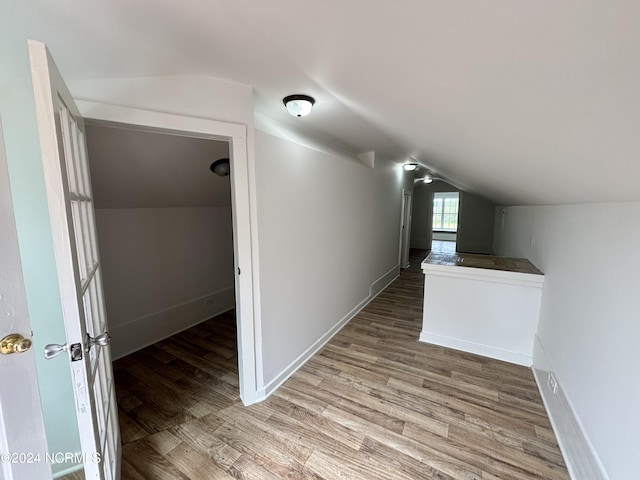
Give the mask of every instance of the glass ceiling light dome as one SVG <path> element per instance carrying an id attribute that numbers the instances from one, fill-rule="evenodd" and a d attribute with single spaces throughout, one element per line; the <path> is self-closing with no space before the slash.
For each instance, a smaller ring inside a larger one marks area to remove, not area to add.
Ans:
<path id="1" fill-rule="evenodd" d="M 230 158 L 221 158 L 211 164 L 210 169 L 212 172 L 219 176 L 230 176 Z"/>
<path id="2" fill-rule="evenodd" d="M 288 112 L 292 115 L 297 117 L 301 117 L 305 116 L 309 114 L 312 108 L 315 103 L 315 99 L 307 95 L 299 94 L 291 95 L 284 98 L 283 102 L 286 107 Z"/>

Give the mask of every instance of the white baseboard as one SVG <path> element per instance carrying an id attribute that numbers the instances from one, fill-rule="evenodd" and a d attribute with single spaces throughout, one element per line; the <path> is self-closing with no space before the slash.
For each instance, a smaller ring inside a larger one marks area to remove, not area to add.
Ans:
<path id="1" fill-rule="evenodd" d="M 134 319 L 122 324 L 109 328 L 111 339 L 111 351 L 113 360 L 118 359 L 196 325 L 213 317 L 231 309 L 235 306 L 235 292 L 232 286 L 150 314 Z"/>
<path id="2" fill-rule="evenodd" d="M 369 289 L 370 294 L 357 305 L 322 336 L 279 373 L 276 377 L 261 389 L 259 390 L 258 394 L 263 396 L 256 401 L 261 401 L 267 398 L 300 368 L 331 340 L 341 329 L 376 297 L 380 293 L 399 276 L 399 266 L 397 265 L 373 282 L 371 284 Z"/>
<path id="3" fill-rule="evenodd" d="M 429 333 L 422 331 L 418 340 L 425 342 L 468 352 L 512 363 L 529 367 L 532 365 L 532 357 L 518 352 L 514 352 L 483 344 L 476 343 L 454 338 Z"/>
<path id="4" fill-rule="evenodd" d="M 608 477 L 580 422 L 568 398 L 565 394 L 560 380 L 538 336 L 536 334 L 534 346 L 534 364 L 532 369 L 547 412 L 570 475 L 573 480 L 608 480 Z M 548 380 L 550 373 L 554 376 L 556 383 L 556 393 L 553 392 Z"/>
<path id="5" fill-rule="evenodd" d="M 377 296 L 381 292 L 389 286 L 399 275 L 400 269 L 400 265 L 398 264 L 391 269 L 376 280 L 371 283 L 369 290 L 369 301 Z"/>

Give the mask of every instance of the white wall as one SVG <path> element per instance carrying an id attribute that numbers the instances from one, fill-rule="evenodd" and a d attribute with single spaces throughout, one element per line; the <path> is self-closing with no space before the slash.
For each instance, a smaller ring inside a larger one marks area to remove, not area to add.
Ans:
<path id="1" fill-rule="evenodd" d="M 100 252 L 103 268 L 104 289 L 114 358 L 118 358 L 194 325 L 235 306 L 231 207 L 195 208 L 97 209 L 96 214 Z"/>
<path id="2" fill-rule="evenodd" d="M 506 208 L 502 250 L 504 255 L 528 258 L 545 273 L 545 279 L 534 366 L 563 450 L 576 480 L 606 478 L 598 472 L 598 456 L 610 480 L 637 478 L 640 458 L 640 416 L 637 411 L 640 400 L 640 382 L 636 379 L 640 363 L 640 323 L 637 316 L 640 311 L 640 203 L 607 203 L 582 205 Z M 546 383 L 546 374 L 550 370 L 557 378 L 561 388 L 555 396 L 551 393 Z"/>
<path id="3" fill-rule="evenodd" d="M 398 273 L 398 260 L 402 188 L 412 188 L 399 165 L 376 159 L 374 170 L 359 162 L 309 148 L 256 130 L 256 163 L 260 243 L 264 377 L 267 393 L 299 365 L 299 360 L 315 348 Z"/>

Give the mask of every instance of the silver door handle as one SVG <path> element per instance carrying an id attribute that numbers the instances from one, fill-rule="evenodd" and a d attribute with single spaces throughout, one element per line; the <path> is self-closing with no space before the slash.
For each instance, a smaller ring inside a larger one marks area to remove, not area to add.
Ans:
<path id="1" fill-rule="evenodd" d="M 95 337 L 91 337 L 87 332 L 87 352 L 95 345 L 102 346 L 106 346 L 110 344 L 110 337 L 107 331 Z"/>
<path id="2" fill-rule="evenodd" d="M 46 360 L 51 359 L 62 353 L 67 351 L 67 345 L 65 344 L 62 345 L 58 344 L 49 344 L 44 347 L 44 355 Z"/>

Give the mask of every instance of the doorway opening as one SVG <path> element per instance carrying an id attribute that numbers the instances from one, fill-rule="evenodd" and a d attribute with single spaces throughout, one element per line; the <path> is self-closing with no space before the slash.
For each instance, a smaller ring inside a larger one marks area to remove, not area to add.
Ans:
<path id="1" fill-rule="evenodd" d="M 258 273 L 255 207 L 255 185 L 248 179 L 253 167 L 247 144 L 247 129 L 246 125 L 110 105 L 87 101 L 77 101 L 78 107 L 77 118 L 85 117 L 85 124 L 142 132 L 161 133 L 179 138 L 186 137 L 196 139 L 222 141 L 225 145 L 231 172 L 230 178 L 231 206 L 233 266 L 233 288 L 229 288 L 232 297 L 235 289 L 235 318 L 231 318 L 228 337 L 233 339 L 232 344 L 225 352 L 229 364 L 233 363 L 235 378 L 232 382 L 232 388 L 226 391 L 227 396 L 234 396 L 234 402 L 239 403 L 238 394 L 243 404 L 249 405 L 264 398 L 262 370 L 260 334 Z M 143 361 L 136 369 L 136 374 L 145 369 L 151 370 L 153 381 L 152 391 L 162 393 L 173 401 L 180 396 L 175 388 L 179 383 L 165 383 L 186 381 L 198 373 L 190 372 L 177 379 L 174 375 L 159 375 Z M 125 342 L 118 346 L 115 337 L 112 346 L 120 350 L 120 354 L 135 350 L 131 345 L 141 340 L 135 336 L 157 328 L 167 329 L 161 332 L 163 338 L 176 332 L 170 329 L 175 326 L 170 320 L 132 330 L 134 335 L 124 335 L 119 338 Z M 190 337 L 187 332 L 180 342 L 185 347 L 185 355 L 205 356 L 197 345 L 206 335 Z M 149 398 L 152 411 L 166 418 L 182 418 L 183 413 L 178 414 L 170 409 L 160 409 L 154 399 L 160 401 L 161 395 Z M 177 228 L 161 240 L 184 241 L 178 235 L 189 236 L 189 228 Z M 219 158 L 210 158 L 205 165 L 204 176 L 217 178 L 209 167 Z M 78 424 L 82 433 L 94 435 L 95 426 Z M 161 239 L 147 239 L 139 251 L 153 247 Z M 122 185 L 116 181 L 113 197 L 118 197 Z M 122 440 L 129 434 L 138 435 L 139 432 L 126 432 L 123 426 Z M 194 408 L 188 415 L 197 414 L 199 406 L 187 405 Z M 127 231 L 120 229 L 121 239 L 126 240 Z M 141 228 L 140 222 L 129 222 L 134 228 Z M 192 251 L 192 261 L 197 262 L 200 257 Z M 189 283 L 188 274 L 184 274 L 180 280 Z M 141 382 L 129 377 L 134 387 Z M 201 298 L 207 307 L 211 298 Z M 132 396 L 124 400 L 135 403 L 136 399 Z M 204 381 L 203 388 L 210 385 L 211 381 Z M 140 179 L 145 174 L 129 176 Z M 186 373 L 190 369 L 181 364 Z M 77 478 L 83 478 L 80 470 Z M 173 385 L 174 389 L 162 387 Z M 137 320 L 143 320 L 144 313 Z M 169 296 L 176 293 L 168 291 Z"/>
<path id="2" fill-rule="evenodd" d="M 456 250 L 459 214 L 459 192 L 435 192 L 433 196 L 432 226 L 431 224 L 432 236 L 431 251 L 436 252 L 451 253 L 455 253 Z"/>
<path id="3" fill-rule="evenodd" d="M 117 359 L 233 308 L 235 304 L 233 234 L 230 177 L 216 175 L 209 169 L 212 163 L 222 158 L 229 158 L 229 141 L 187 137 L 120 126 L 99 125 L 86 121 L 86 135 L 108 318 L 113 358 Z"/>
<path id="4" fill-rule="evenodd" d="M 261 325 L 259 313 L 260 292 L 258 278 L 256 220 L 254 215 L 255 185 L 249 181 L 252 159 L 248 156 L 246 126 L 210 119 L 171 114 L 85 101 L 77 101 L 80 110 L 83 114 L 87 124 L 128 129 L 143 132 L 161 133 L 178 137 L 188 137 L 192 139 L 214 140 L 224 142 L 228 145 L 231 173 L 226 179 L 230 179 L 233 243 L 233 268 L 235 291 L 235 306 L 237 341 L 238 390 L 243 404 L 250 405 L 262 399 L 264 395 L 262 387 L 263 381 L 261 344 L 258 340 L 261 336 Z M 224 181 L 211 172 L 210 165 L 218 158 L 212 158 L 200 175 Z M 188 231 L 183 231 L 182 235 L 188 235 Z M 210 299 L 204 298 L 206 304 Z"/>
<path id="5" fill-rule="evenodd" d="M 198 138 L 159 131 L 142 130 L 130 125 L 108 125 L 86 120 L 86 135 L 108 321 L 114 365 L 114 372 L 122 429 L 123 455 L 130 454 L 131 442 L 154 431 L 173 427 L 183 406 L 185 419 L 189 417 L 188 407 L 197 415 L 211 405 L 181 397 L 186 390 L 196 395 L 193 379 L 217 385 L 227 398 L 219 394 L 217 400 L 237 401 L 239 393 L 238 361 L 231 177 L 216 175 L 211 169 L 212 163 L 231 156 L 229 139 Z"/>

